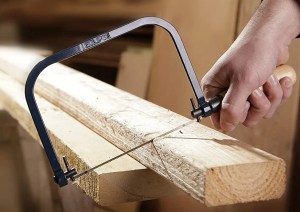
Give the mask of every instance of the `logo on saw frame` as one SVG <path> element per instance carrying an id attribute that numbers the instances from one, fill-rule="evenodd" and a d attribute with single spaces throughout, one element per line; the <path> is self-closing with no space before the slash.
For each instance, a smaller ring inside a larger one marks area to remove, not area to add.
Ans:
<path id="1" fill-rule="evenodd" d="M 103 34 L 102 34 L 90 39 L 87 41 L 83 43 L 84 48 L 87 49 L 92 47 L 96 45 L 105 41 L 109 40 L 111 37 L 109 33 L 105 33 Z"/>

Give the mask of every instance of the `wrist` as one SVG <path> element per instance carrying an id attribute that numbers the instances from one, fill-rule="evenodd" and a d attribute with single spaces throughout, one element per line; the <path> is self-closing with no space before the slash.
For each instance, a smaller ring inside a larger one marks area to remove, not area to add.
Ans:
<path id="1" fill-rule="evenodd" d="M 291 42 L 296 36 L 300 34 L 300 8 L 296 0 L 264 0 L 249 22 L 244 29 L 237 39 L 235 43 L 241 45 L 249 43 L 253 43 L 257 45 L 261 45 L 260 49 L 261 48 L 267 48 L 271 52 L 274 57 L 277 57 L 277 65 L 286 62 L 288 58 L 288 48 Z"/>
<path id="2" fill-rule="evenodd" d="M 239 37 L 246 37 L 255 36 L 256 34 L 268 37 L 289 46 L 290 41 L 300 34 L 300 0 L 264 0 L 255 13 L 249 22 L 244 29 Z"/>
<path id="3" fill-rule="evenodd" d="M 264 0 L 264 1 L 258 10 L 259 15 L 261 19 L 260 21 L 264 22 L 259 30 L 275 40 L 279 43 L 283 45 L 288 46 L 293 39 L 297 37 L 300 33 L 300 0 Z"/>

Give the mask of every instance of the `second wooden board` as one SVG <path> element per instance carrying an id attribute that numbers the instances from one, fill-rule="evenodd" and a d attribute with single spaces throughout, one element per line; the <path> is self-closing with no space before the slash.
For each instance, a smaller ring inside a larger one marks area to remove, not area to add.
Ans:
<path id="1" fill-rule="evenodd" d="M 166 178 L 192 196 L 209 206 L 213 206 L 278 198 L 282 195 L 285 187 L 285 164 L 283 160 L 228 136 L 200 124 L 195 123 L 185 128 L 134 151 L 130 155 L 143 164 Z M 74 117 L 124 151 L 126 151 L 190 120 L 168 110 L 141 99 L 63 65 L 55 64 L 50 67 L 39 79 L 36 91 L 54 104 L 66 111 Z M 0 53 L 0 64 L 6 64 L 6 71 L 8 66 L 13 67 L 14 71 L 13 75 L 20 80 L 31 69 L 30 64 L 39 57 L 34 54 L 7 50 Z M 17 62 L 13 58 L 18 58 Z M 95 188 L 91 186 L 91 191 Z"/>

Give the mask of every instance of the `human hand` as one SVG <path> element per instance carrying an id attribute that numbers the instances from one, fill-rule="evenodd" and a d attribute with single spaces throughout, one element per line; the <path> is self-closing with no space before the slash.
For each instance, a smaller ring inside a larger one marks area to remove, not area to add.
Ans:
<path id="1" fill-rule="evenodd" d="M 281 23 L 285 16 L 281 14 L 279 20 L 273 20 L 265 23 L 264 15 L 271 15 L 274 5 L 273 3 L 270 7 L 270 1 L 265 1 L 262 10 L 257 12 L 262 14 L 258 14 L 246 27 L 239 37 L 229 49 L 216 63 L 204 77 L 201 82 L 204 93 L 208 99 L 216 95 L 226 91 L 222 104 L 221 110 L 219 114 L 213 114 L 212 121 L 215 127 L 220 128 L 226 131 L 232 131 L 239 124 L 243 124 L 246 126 L 254 126 L 263 118 L 270 118 L 282 102 L 290 96 L 292 92 L 292 81 L 288 78 L 284 78 L 278 81 L 273 72 L 278 65 L 286 63 L 289 57 L 288 46 L 293 36 L 295 37 L 300 25 L 295 25 L 297 30 L 290 30 L 290 37 L 281 33 L 282 28 L 275 28 L 271 26 Z"/>
<path id="2" fill-rule="evenodd" d="M 205 95 L 209 98 L 214 96 L 229 88 L 223 100 L 221 114 L 214 114 L 212 117 L 212 121 L 217 128 L 221 128 L 227 131 L 233 130 L 237 124 L 242 123 L 246 126 L 253 126 L 259 122 L 262 118 L 270 118 L 281 103 L 292 94 L 292 82 L 290 78 L 284 78 L 279 81 L 273 73 L 273 71 L 276 67 L 273 62 L 268 63 L 264 62 L 263 58 L 258 59 L 249 57 L 249 56 L 254 55 L 258 56 L 260 54 L 252 54 L 248 55 L 250 48 L 245 46 L 232 50 L 228 51 L 230 55 L 225 54 L 215 65 L 202 80 L 202 84 Z M 261 73 L 269 73 L 271 77 L 265 76 L 261 76 L 260 71 L 265 70 Z M 255 60 L 257 63 L 253 64 L 249 62 Z M 233 102 L 239 105 L 233 105 L 232 102 Z M 240 61 L 235 61 L 236 57 Z M 264 86 L 260 87 L 261 83 Z M 239 55 L 238 58 L 235 54 Z M 230 123 L 231 120 L 234 124 Z M 219 82 L 224 82 L 223 84 Z"/>

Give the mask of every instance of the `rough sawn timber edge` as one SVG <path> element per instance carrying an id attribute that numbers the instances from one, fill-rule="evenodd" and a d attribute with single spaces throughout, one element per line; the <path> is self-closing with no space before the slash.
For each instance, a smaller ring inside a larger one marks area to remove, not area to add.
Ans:
<path id="1" fill-rule="evenodd" d="M 132 201 L 141 201 L 165 196 L 169 195 L 180 194 L 180 190 L 157 174 L 146 168 L 129 156 L 124 156 L 121 160 L 117 160 L 98 169 L 82 177 L 76 182 L 85 192 L 89 196 L 97 203 L 105 206 Z M 67 156 L 70 164 L 76 167 L 77 171 L 80 172 L 92 167 L 114 156 L 123 152 L 100 136 L 89 129 L 61 110 L 37 95 L 36 98 L 45 121 L 49 135 L 60 160 L 63 155 Z M 0 71 L 0 102 L 3 106 L 33 138 L 39 141 L 39 137 L 34 125 L 27 106 L 24 95 L 24 87 L 13 79 Z"/>
<path id="2" fill-rule="evenodd" d="M 283 160 L 200 124 L 196 123 L 168 136 L 137 150 L 130 155 L 147 167 L 163 176 L 192 196 L 209 206 L 213 206 L 278 198 L 282 195 L 285 187 L 285 164 Z M 56 64 L 49 67 L 37 82 L 36 92 L 74 117 L 124 151 L 155 137 L 187 121 L 188 119 L 104 83 L 60 64 Z M 18 57 L 12 60 L 8 50 L 6 54 L 0 53 L 0 62 L 12 66 L 15 71 L 12 75 L 22 81 L 32 66 L 31 62 L 41 59 L 38 55 L 13 51 L 14 58 Z"/>

